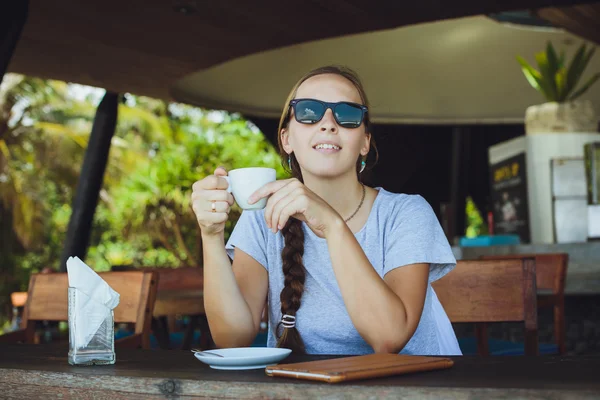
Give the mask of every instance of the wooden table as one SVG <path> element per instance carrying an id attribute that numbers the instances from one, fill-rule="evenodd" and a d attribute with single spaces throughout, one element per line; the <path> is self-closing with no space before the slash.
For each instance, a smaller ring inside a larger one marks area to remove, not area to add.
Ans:
<path id="1" fill-rule="evenodd" d="M 0 345 L 0 398 L 107 398 L 114 399 L 191 398 L 292 398 L 297 399 L 336 398 L 408 398 L 431 399 L 445 398 L 460 399 L 474 398 L 497 399 L 596 399 L 600 397 L 600 356 L 561 357 L 454 357 L 455 365 L 451 369 L 339 384 L 333 384 L 267 377 L 263 370 L 233 371 L 215 371 L 194 358 L 189 351 L 122 350 L 117 352 L 117 363 L 112 366 L 75 367 L 67 364 L 67 348 L 38 345 Z M 331 358 L 326 356 L 291 357 L 284 362 Z"/>

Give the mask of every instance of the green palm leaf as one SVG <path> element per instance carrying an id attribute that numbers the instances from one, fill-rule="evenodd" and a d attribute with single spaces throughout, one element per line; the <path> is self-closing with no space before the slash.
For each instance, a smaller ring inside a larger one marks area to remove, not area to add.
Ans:
<path id="1" fill-rule="evenodd" d="M 44 222 L 43 207 L 31 197 L 24 193 L 17 193 L 14 197 L 12 207 L 13 228 L 19 241 L 26 250 L 33 250 L 39 247 L 43 244 L 44 228 Z"/>
<path id="2" fill-rule="evenodd" d="M 532 87 L 542 93 L 546 97 L 548 97 L 546 89 L 542 83 L 542 77 L 540 73 L 532 67 L 521 57 L 517 55 L 517 60 L 521 65 L 523 73 L 528 81 Z"/>
<path id="3" fill-rule="evenodd" d="M 556 101 L 563 101 L 562 93 L 564 92 L 564 79 L 559 77 L 561 69 L 562 69 L 561 62 L 554 49 L 554 48 L 550 42 L 548 41 L 546 51 L 546 56 L 548 67 L 549 77 L 548 75 L 549 81 L 555 89 L 556 97 Z"/>
<path id="4" fill-rule="evenodd" d="M 540 85 L 545 87 L 545 91 L 548 95 L 548 100 L 553 101 L 558 101 L 557 90 L 555 80 L 554 71 L 545 52 L 540 52 L 535 55 L 536 60 L 538 64 L 541 75 Z"/>
<path id="5" fill-rule="evenodd" d="M 566 54 L 564 50 L 562 50 L 559 59 L 559 67 L 562 68 L 565 66 Z"/>
<path id="6" fill-rule="evenodd" d="M 578 48 L 573 58 L 566 68 L 566 57 L 563 49 L 558 57 L 553 45 L 548 41 L 545 52 L 536 53 L 535 58 L 539 67 L 539 71 L 536 70 L 521 57 L 517 55 L 517 59 L 526 78 L 530 85 L 537 90 L 545 97 L 547 101 L 555 101 L 559 102 L 572 101 L 586 92 L 599 78 L 596 74 L 582 86 L 579 90 L 575 90 L 588 64 L 595 51 L 593 46 L 588 52 L 585 43 Z"/>
<path id="7" fill-rule="evenodd" d="M 74 130 L 69 127 L 62 124 L 55 123 L 49 122 L 38 121 L 34 123 L 34 127 L 40 130 L 45 134 L 56 137 L 66 137 L 72 140 L 76 143 L 82 148 L 86 148 L 88 143 L 89 138 L 89 134 L 85 134 L 85 133 Z"/>
<path id="8" fill-rule="evenodd" d="M 140 132 L 147 139 L 159 141 L 165 137 L 165 133 L 169 138 L 171 134 L 171 129 L 166 118 L 162 118 L 145 109 L 135 107 L 131 107 L 124 105 L 120 105 L 119 110 L 119 123 L 127 125 L 135 125 L 139 127 Z"/>
<path id="9" fill-rule="evenodd" d="M 566 100 L 566 86 L 567 72 L 566 68 L 563 67 L 558 70 L 555 76 L 555 80 L 557 89 L 557 96 L 558 100 L 556 101 L 562 102 Z"/>
<path id="10" fill-rule="evenodd" d="M 5 141 L 4 140 L 0 140 L 0 154 L 1 152 L 5 159 L 9 160 L 10 158 L 10 151 Z"/>
<path id="11" fill-rule="evenodd" d="M 568 68 L 567 75 L 567 89 L 565 94 L 568 95 L 573 91 L 577 84 L 580 78 L 582 71 L 582 65 L 586 58 L 585 47 L 583 43 L 577 51 L 575 55 Z"/>
<path id="12" fill-rule="evenodd" d="M 597 73 L 591 78 L 578 90 L 569 98 L 570 101 L 575 99 L 580 96 L 584 94 L 594 83 L 600 79 L 600 73 Z"/>

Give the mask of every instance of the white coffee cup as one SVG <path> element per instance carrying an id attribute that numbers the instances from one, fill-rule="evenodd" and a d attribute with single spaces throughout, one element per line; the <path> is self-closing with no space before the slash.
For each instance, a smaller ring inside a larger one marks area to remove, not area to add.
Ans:
<path id="1" fill-rule="evenodd" d="M 227 176 L 223 177 L 227 180 L 229 185 L 227 191 L 233 194 L 236 202 L 241 208 L 245 210 L 262 209 L 266 207 L 267 199 L 266 197 L 253 204 L 248 204 L 248 198 L 257 190 L 268 183 L 276 180 L 276 172 L 273 168 L 251 167 L 249 168 L 242 168 L 229 171 Z"/>

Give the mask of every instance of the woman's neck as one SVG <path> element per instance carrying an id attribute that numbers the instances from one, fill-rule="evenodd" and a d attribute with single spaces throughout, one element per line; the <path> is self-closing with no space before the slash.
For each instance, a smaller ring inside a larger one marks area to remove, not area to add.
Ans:
<path id="1" fill-rule="evenodd" d="M 323 199 L 345 219 L 349 217 L 355 212 L 361 201 L 363 194 L 362 184 L 358 180 L 354 172 L 352 171 L 344 176 L 333 179 L 324 179 L 313 176 L 309 174 L 305 174 L 304 179 L 304 184 L 311 190 Z"/>

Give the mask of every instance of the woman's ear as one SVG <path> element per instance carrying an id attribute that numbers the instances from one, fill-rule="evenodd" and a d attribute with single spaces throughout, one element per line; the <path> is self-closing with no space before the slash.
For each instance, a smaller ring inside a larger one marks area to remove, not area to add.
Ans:
<path id="1" fill-rule="evenodd" d="M 371 134 L 367 132 L 365 135 L 364 139 L 364 143 L 361 149 L 360 153 L 362 156 L 366 156 L 369 152 L 370 150 L 370 146 Z"/>
<path id="2" fill-rule="evenodd" d="M 284 128 L 282 128 L 280 133 L 281 137 L 281 143 L 283 148 L 286 153 L 290 154 L 294 151 L 293 150 L 289 142 L 289 132 Z"/>

